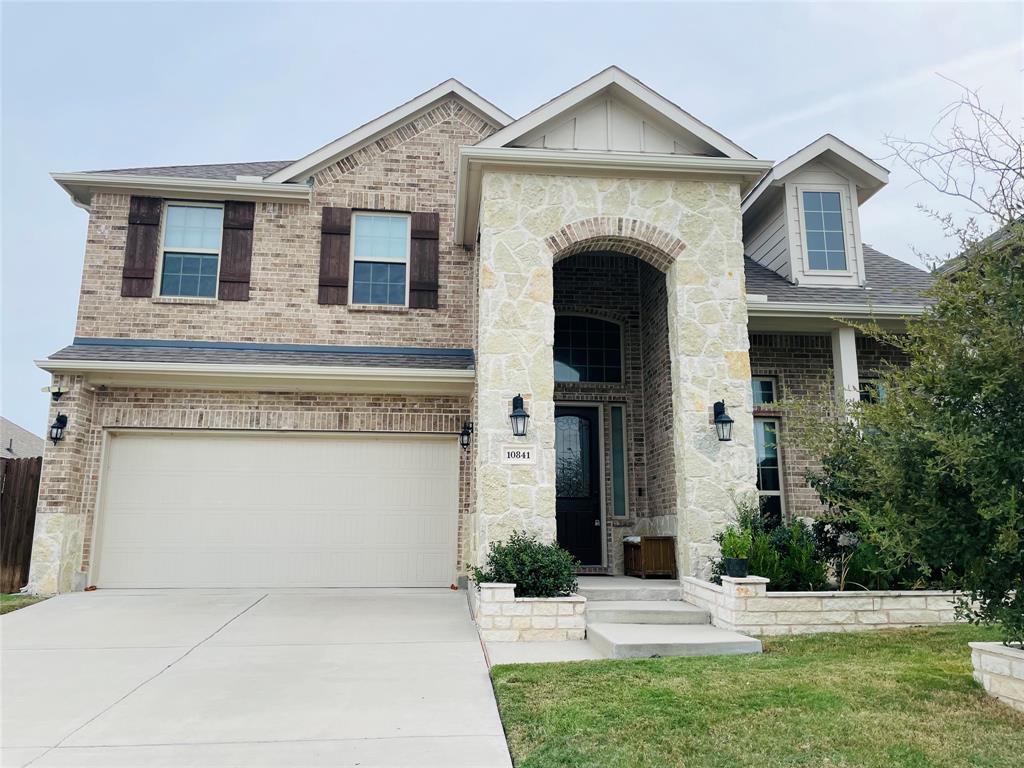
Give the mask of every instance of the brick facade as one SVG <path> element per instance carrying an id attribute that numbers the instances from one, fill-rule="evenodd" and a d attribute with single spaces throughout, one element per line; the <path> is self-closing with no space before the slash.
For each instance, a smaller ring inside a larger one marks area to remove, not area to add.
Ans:
<path id="1" fill-rule="evenodd" d="M 256 211 L 249 301 L 182 298 L 126 298 L 120 297 L 129 201 L 128 195 L 97 194 L 91 208 L 76 336 L 284 343 L 377 345 L 385 338 L 390 345 L 471 348 L 475 314 L 471 252 L 454 244 L 455 187 L 458 146 L 475 144 L 496 129 L 453 99 L 314 175 L 313 204 L 258 203 Z M 317 303 L 321 209 L 326 206 L 440 213 L 439 270 L 439 306 L 438 310 L 321 305 Z"/>
<path id="2" fill-rule="evenodd" d="M 754 333 L 750 335 L 751 376 L 775 378 L 776 384 L 776 397 L 786 400 L 806 398 L 817 400 L 832 398 L 833 364 L 831 338 L 825 334 Z M 822 507 L 817 494 L 806 482 L 806 473 L 821 466 L 814 458 L 787 438 L 786 417 L 784 411 L 764 406 L 754 411 L 758 415 L 775 418 L 779 423 L 779 448 L 783 475 L 784 515 L 789 519 L 799 516 L 813 516 L 821 512 Z M 859 372 L 862 380 L 872 378 L 888 364 L 906 365 L 906 356 L 898 350 L 869 338 L 858 337 L 856 341 Z"/>

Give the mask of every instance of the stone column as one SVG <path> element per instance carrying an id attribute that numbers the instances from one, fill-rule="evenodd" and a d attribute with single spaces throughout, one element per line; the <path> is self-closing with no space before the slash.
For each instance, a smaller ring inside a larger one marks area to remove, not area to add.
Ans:
<path id="1" fill-rule="evenodd" d="M 704 576 L 710 557 L 718 553 L 712 537 L 735 516 L 735 501 L 755 492 L 756 484 L 746 300 L 744 288 L 739 205 L 709 203 L 708 208 L 713 225 L 703 230 L 703 239 L 687 238 L 687 246 L 666 272 L 673 407 L 679 574 Z M 731 442 L 719 442 L 711 418 L 713 403 L 723 399 L 734 422 Z"/>
<path id="2" fill-rule="evenodd" d="M 475 417 L 476 494 L 475 529 L 477 559 L 483 560 L 489 543 L 506 538 L 513 530 L 526 530 L 549 542 L 555 540 L 555 471 L 552 333 L 554 325 L 552 257 L 540 235 L 531 232 L 528 220 L 520 220 L 529 202 L 528 176 L 486 173 L 483 178 L 480 234 L 476 412 Z M 509 419 L 512 397 L 522 393 L 530 419 L 526 438 L 513 437 Z M 503 449 L 506 445 L 530 449 L 532 463 L 512 464 L 503 462 Z"/>
<path id="3" fill-rule="evenodd" d="M 55 376 L 52 383 L 68 390 L 57 403 L 51 403 L 48 426 L 60 412 L 68 416 L 65 438 L 55 445 L 48 440 L 45 447 L 37 507 L 28 590 L 35 594 L 52 594 L 84 588 L 84 576 L 81 572 L 86 515 L 82 500 L 93 431 L 94 392 L 86 387 L 81 377 Z"/>

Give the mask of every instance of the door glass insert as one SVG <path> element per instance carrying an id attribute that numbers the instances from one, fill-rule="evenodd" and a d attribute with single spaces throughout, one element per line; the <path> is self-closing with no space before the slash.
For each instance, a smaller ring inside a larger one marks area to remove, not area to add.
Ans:
<path id="1" fill-rule="evenodd" d="M 591 483 L 590 462 L 588 454 L 590 443 L 590 421 L 575 415 L 556 416 L 556 495 L 561 498 L 585 498 L 591 496 Z"/>

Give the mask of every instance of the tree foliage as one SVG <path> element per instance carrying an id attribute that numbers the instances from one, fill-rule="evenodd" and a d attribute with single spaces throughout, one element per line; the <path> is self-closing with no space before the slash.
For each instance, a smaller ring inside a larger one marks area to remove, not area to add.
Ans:
<path id="1" fill-rule="evenodd" d="M 937 189 L 974 201 L 977 213 L 1000 227 L 994 235 L 980 238 L 981 225 L 974 218 L 957 225 L 951 217 L 941 217 L 963 245 L 954 270 L 939 274 L 932 292 L 933 305 L 900 336 L 870 325 L 860 330 L 907 353 L 909 366 L 888 368 L 881 378 L 886 396 L 879 402 L 851 404 L 844 418 L 811 418 L 800 439 L 824 458 L 821 469 L 809 478 L 834 515 L 850 522 L 882 552 L 891 567 L 915 569 L 926 582 L 939 578 L 966 593 L 959 610 L 972 621 L 1001 624 L 1009 641 L 1024 642 L 1024 226 L 1021 207 L 1024 173 L 1019 134 L 969 92 L 943 119 L 954 119 L 949 138 L 936 142 L 892 142 L 897 155 Z"/>

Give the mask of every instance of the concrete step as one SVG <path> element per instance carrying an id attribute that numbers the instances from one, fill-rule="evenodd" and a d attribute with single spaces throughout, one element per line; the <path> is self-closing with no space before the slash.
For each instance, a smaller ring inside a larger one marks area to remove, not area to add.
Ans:
<path id="1" fill-rule="evenodd" d="M 588 623 L 587 639 L 607 657 L 617 659 L 674 656 L 700 656 L 757 653 L 762 651 L 761 641 L 742 634 L 706 625 L 677 625 Z"/>
<path id="2" fill-rule="evenodd" d="M 587 623 L 643 624 L 688 625 L 711 624 L 709 612 L 686 602 L 671 600 L 631 600 L 622 601 L 600 600 L 587 603 Z"/>
<path id="3" fill-rule="evenodd" d="M 635 578 L 594 576 L 596 577 L 579 577 L 577 593 L 585 597 L 590 601 L 658 601 L 681 600 L 684 592 L 678 581 L 672 580 L 646 580 Z"/>

